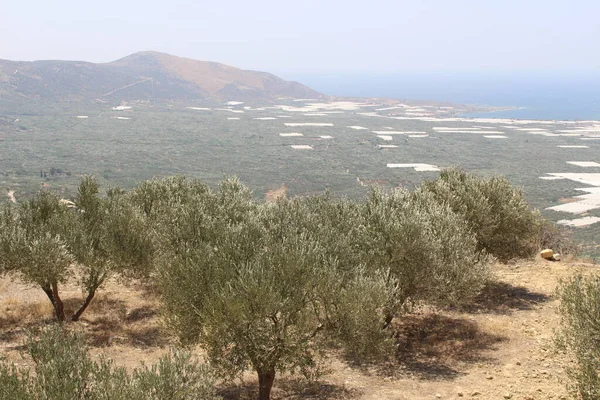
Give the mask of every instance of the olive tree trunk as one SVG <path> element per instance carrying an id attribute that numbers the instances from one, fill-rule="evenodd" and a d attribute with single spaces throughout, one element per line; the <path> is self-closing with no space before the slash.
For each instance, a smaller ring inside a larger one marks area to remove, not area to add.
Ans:
<path id="1" fill-rule="evenodd" d="M 42 288 L 46 294 L 53 306 L 55 313 L 56 319 L 61 323 L 65 321 L 64 305 L 62 300 L 59 295 L 57 282 L 55 282 L 50 285 L 46 286 L 42 286 Z"/>
<path id="2" fill-rule="evenodd" d="M 257 371 L 258 375 L 259 383 L 259 393 L 258 400 L 270 400 L 271 392 L 275 377 L 275 368 L 270 368 L 266 369 Z"/>

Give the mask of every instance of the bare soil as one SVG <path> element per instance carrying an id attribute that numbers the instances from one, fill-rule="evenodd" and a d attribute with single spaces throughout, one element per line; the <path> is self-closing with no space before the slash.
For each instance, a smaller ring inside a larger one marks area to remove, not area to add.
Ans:
<path id="1" fill-rule="evenodd" d="M 585 274 L 598 273 L 598 266 L 577 261 L 555 262 L 537 260 L 495 266 L 496 280 L 488 285 L 474 301 L 460 309 L 430 310 L 424 309 L 395 321 L 398 339 L 397 361 L 389 364 L 358 366 L 349 364 L 335 354 L 328 359 L 328 371 L 318 382 L 310 382 L 295 376 L 277 376 L 273 395 L 274 399 L 453 399 L 468 398 L 491 399 L 566 399 L 563 367 L 569 358 L 554 349 L 553 338 L 559 319 L 557 313 L 558 301 L 554 295 L 559 280 L 580 272 Z M 117 365 L 133 368 L 141 362 L 152 363 L 176 344 L 164 330 L 160 319 L 158 303 L 150 287 L 138 283 L 108 282 L 79 322 L 69 324 L 70 328 L 83 330 L 90 346 L 93 357 L 105 356 L 114 360 Z M 22 354 L 26 330 L 52 322 L 51 308 L 42 290 L 0 278 L 0 357 L 21 365 L 30 365 L 30 360 Z M 226 400 L 251 399 L 255 398 L 256 380 L 249 372 L 241 381 L 221 385 L 219 390 Z M 75 286 L 65 286 L 62 293 L 67 311 L 75 309 L 84 296 Z"/>

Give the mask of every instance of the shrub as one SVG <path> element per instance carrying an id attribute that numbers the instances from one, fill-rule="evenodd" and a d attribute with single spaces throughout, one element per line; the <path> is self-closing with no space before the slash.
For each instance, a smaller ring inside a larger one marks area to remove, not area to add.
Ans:
<path id="1" fill-rule="evenodd" d="M 104 359 L 97 362 L 91 360 L 80 335 L 70 333 L 57 326 L 44 329 L 36 340 L 31 336 L 26 349 L 34 361 L 33 374 L 24 369 L 18 370 L 13 366 L 0 363 L 0 399 L 65 400 L 89 399 L 94 400 L 161 400 L 166 399 L 183 400 L 194 399 L 209 400 L 218 399 L 213 388 L 211 374 L 205 366 L 191 360 L 190 354 L 184 353 L 176 353 L 164 357 L 156 364 L 150 367 L 143 366 L 128 374 L 124 369 L 114 367 L 112 363 Z"/>
<path id="2" fill-rule="evenodd" d="M 432 192 L 439 203 L 447 205 L 455 212 L 465 218 L 470 228 L 477 237 L 478 248 L 487 252 L 502 261 L 507 261 L 512 258 L 527 257 L 533 256 L 537 250 L 538 242 L 537 238 L 539 219 L 538 214 L 530 209 L 521 189 L 512 186 L 506 178 L 502 177 L 482 178 L 455 168 L 442 170 L 439 180 L 424 182 L 421 187 L 424 191 Z"/>
<path id="3" fill-rule="evenodd" d="M 366 229 L 360 239 L 367 248 L 364 263 L 395 279 L 394 301 L 395 305 L 392 309 L 404 308 L 421 301 L 441 305 L 450 303 L 455 304 L 466 300 L 477 294 L 489 277 L 489 258 L 484 251 L 478 249 L 476 237 L 469 229 L 469 224 L 446 204 L 438 203 L 430 191 L 419 190 L 412 192 L 401 189 L 388 192 L 374 190 L 364 205 L 364 222 Z M 386 323 L 390 323 L 393 316 L 393 311 L 388 315 Z"/>
<path id="4" fill-rule="evenodd" d="M 594 400 L 600 398 L 600 276 L 584 277 L 580 275 L 576 276 L 562 283 L 558 291 L 561 302 L 559 309 L 561 317 L 561 330 L 557 338 L 559 347 L 574 356 L 575 362 L 573 366 L 567 366 L 566 370 L 569 380 L 568 389 L 575 397 L 584 400 Z"/>

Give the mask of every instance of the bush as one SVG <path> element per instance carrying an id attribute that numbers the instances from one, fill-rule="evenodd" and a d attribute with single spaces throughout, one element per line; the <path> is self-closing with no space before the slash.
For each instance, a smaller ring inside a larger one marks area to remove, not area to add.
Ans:
<path id="1" fill-rule="evenodd" d="M 128 374 L 124 369 L 114 367 L 112 363 L 104 359 L 97 362 L 91 360 L 80 336 L 69 332 L 57 326 L 44 329 L 36 340 L 32 336 L 28 341 L 27 350 L 34 362 L 33 373 L 26 369 L 19 370 L 15 367 L 0 363 L 0 400 L 16 400 L 25 399 L 36 400 L 77 400 L 81 399 L 102 400 L 158 400 L 171 399 L 175 400 L 202 399 L 210 400 L 217 399 L 213 388 L 211 374 L 205 366 L 192 361 L 188 353 L 175 353 L 160 359 L 159 363 L 150 367 L 143 366 Z"/>
<path id="2" fill-rule="evenodd" d="M 365 264 L 393 277 L 397 281 L 394 294 L 396 307 L 404 308 L 413 303 L 422 301 L 439 305 L 454 304 L 467 300 L 477 294 L 489 277 L 489 267 L 490 259 L 483 251 L 478 249 L 476 237 L 469 229 L 468 223 L 447 205 L 439 203 L 430 192 L 422 190 L 411 192 L 404 190 L 396 190 L 389 192 L 374 190 L 364 205 L 364 222 L 367 228 L 364 236 L 359 239 L 368 247 L 365 253 Z"/>
<path id="3" fill-rule="evenodd" d="M 586 277 L 578 275 L 564 282 L 559 286 L 559 294 L 561 302 L 559 309 L 561 317 L 561 330 L 557 338 L 559 347 L 574 356 L 575 361 L 574 366 L 567 366 L 566 370 L 569 380 L 568 389 L 575 397 L 584 400 L 594 400 L 600 398 L 600 276 Z"/>
<path id="4" fill-rule="evenodd" d="M 439 180 L 426 182 L 421 185 L 422 190 L 431 192 L 439 203 L 447 205 L 455 212 L 465 218 L 470 228 L 477 237 L 478 248 L 487 252 L 504 262 L 514 258 L 525 258 L 533 256 L 538 248 L 539 217 L 537 213 L 530 208 L 521 189 L 512 186 L 506 178 L 502 177 L 482 178 L 455 168 L 442 170 Z"/>

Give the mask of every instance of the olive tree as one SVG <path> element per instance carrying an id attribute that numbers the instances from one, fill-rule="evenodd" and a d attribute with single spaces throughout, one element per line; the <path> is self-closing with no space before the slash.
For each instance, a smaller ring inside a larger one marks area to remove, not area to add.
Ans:
<path id="1" fill-rule="evenodd" d="M 450 168 L 442 171 L 439 179 L 422 183 L 422 190 L 431 192 L 437 201 L 448 206 L 467 221 L 470 228 L 477 237 L 478 248 L 487 252 L 502 261 L 518 257 L 529 257 L 535 254 L 537 247 L 540 220 L 539 215 L 530 208 L 521 189 L 513 186 L 505 177 L 496 176 L 489 178 L 479 177 L 456 168 Z"/>
<path id="2" fill-rule="evenodd" d="M 389 302 L 392 306 L 386 314 L 385 326 L 389 325 L 395 315 L 395 310 L 406 310 L 416 302 L 425 302 L 439 305 L 459 303 L 477 294 L 489 277 L 489 268 L 490 258 L 484 252 L 477 249 L 477 241 L 475 235 L 471 233 L 467 222 L 446 205 L 438 203 L 429 192 L 420 190 L 412 191 L 398 189 L 386 192 L 375 188 L 364 203 L 362 219 L 365 229 L 356 238 L 362 242 L 364 263 L 371 268 L 381 271 L 394 286 L 393 296 Z"/>
<path id="3" fill-rule="evenodd" d="M 65 320 L 64 306 L 59 293 L 59 285 L 65 282 L 71 273 L 74 258 L 68 249 L 66 239 L 68 228 L 71 223 L 72 216 L 66 206 L 60 202 L 56 196 L 48 192 L 42 191 L 36 197 L 21 204 L 17 207 L 9 205 L 0 213 L 0 271 L 6 273 L 17 273 L 25 282 L 37 285 L 45 292 L 54 309 L 56 317 L 60 322 Z"/>
<path id="4" fill-rule="evenodd" d="M 195 242 L 184 225 L 178 241 L 171 241 L 172 249 L 165 248 L 161 264 L 156 271 L 168 324 L 184 343 L 201 343 L 213 363 L 225 376 L 234 377 L 250 367 L 257 373 L 259 386 L 259 399 L 269 399 L 276 374 L 286 371 L 299 371 L 309 378 L 318 372 L 321 352 L 332 339 L 351 347 L 352 343 L 368 341 L 373 346 L 386 340 L 390 344 L 390 335 L 382 330 L 383 307 L 389 296 L 385 280 L 378 274 L 370 274 L 358 263 L 345 280 L 340 275 L 339 261 L 322 244 L 317 234 L 318 218 L 306 220 L 307 208 L 302 201 L 281 200 L 275 204 L 259 204 L 253 201 L 247 190 L 235 180 L 225 180 L 216 193 L 200 202 L 189 202 L 175 212 L 182 214 L 175 221 L 195 219 L 198 238 Z M 340 232 L 330 231 L 334 237 Z"/>
<path id="5" fill-rule="evenodd" d="M 110 190 L 107 197 L 100 197 L 97 181 L 90 177 L 83 177 L 73 207 L 50 192 L 42 190 L 35 197 L 15 206 L 9 205 L 0 212 L 0 272 L 17 274 L 24 281 L 41 287 L 53 305 L 56 317 L 60 322 L 66 319 L 65 312 L 59 289 L 59 285 L 77 276 L 85 296 L 83 303 L 71 316 L 71 320 L 77 321 L 91 302 L 98 288 L 115 272 L 125 271 L 142 264 L 151 263 L 153 253 L 152 242 L 146 229 L 143 215 L 130 205 L 120 190 Z"/>

